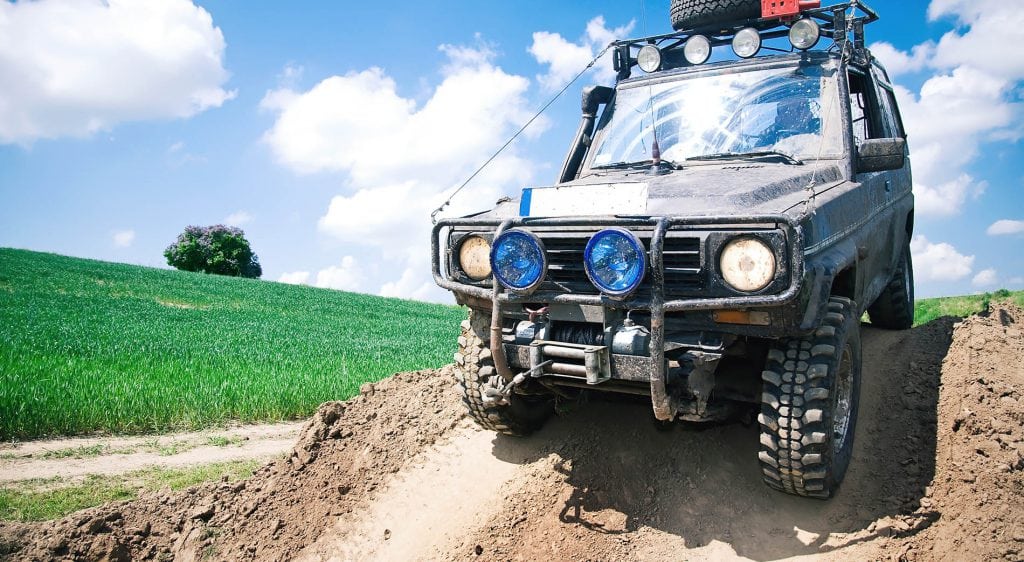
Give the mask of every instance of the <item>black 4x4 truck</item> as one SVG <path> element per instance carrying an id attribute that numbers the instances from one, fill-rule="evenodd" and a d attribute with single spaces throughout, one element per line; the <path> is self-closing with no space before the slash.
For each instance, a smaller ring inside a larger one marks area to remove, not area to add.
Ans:
<path id="1" fill-rule="evenodd" d="M 520 436 L 540 428 L 558 399 L 571 399 L 583 389 L 650 396 L 656 420 L 713 421 L 759 412 L 759 460 L 765 482 L 775 489 L 802 496 L 828 498 L 838 489 L 851 458 L 861 376 L 860 320 L 866 310 L 874 326 L 909 329 L 913 318 L 913 278 L 909 245 L 915 216 L 906 138 L 890 80 L 864 44 L 864 27 L 879 17 L 868 5 L 854 1 L 826 7 L 799 0 L 672 0 L 673 33 L 612 43 L 617 84 L 584 89 L 582 121 L 555 185 L 524 189 L 519 200 L 501 200 L 493 210 L 467 217 L 437 221 L 432 237 L 434 279 L 471 310 L 457 343 L 456 370 L 470 415 L 484 428 Z"/>

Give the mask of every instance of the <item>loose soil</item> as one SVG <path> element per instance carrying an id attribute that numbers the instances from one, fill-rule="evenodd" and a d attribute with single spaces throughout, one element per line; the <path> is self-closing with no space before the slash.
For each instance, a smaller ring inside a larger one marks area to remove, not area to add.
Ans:
<path id="1" fill-rule="evenodd" d="M 35 524 L 0 524 L 0 553 L 17 560 L 86 559 L 362 560 L 366 559 L 497 560 L 708 560 L 731 559 L 1021 560 L 1024 553 L 1024 310 L 998 304 L 991 313 L 961 321 L 947 317 L 909 331 L 889 332 L 863 326 L 864 377 L 853 461 L 838 496 L 828 501 L 799 499 L 775 492 L 761 484 L 757 460 L 757 429 L 739 424 L 657 431 L 647 402 L 593 399 L 554 419 L 538 435 L 520 440 L 480 431 L 465 419 L 449 369 L 399 374 L 365 389 L 348 403 L 326 403 L 306 425 L 287 458 L 271 462 L 242 482 L 205 484 L 179 493 L 151 492 L 136 500 L 86 510 L 57 521 Z"/>

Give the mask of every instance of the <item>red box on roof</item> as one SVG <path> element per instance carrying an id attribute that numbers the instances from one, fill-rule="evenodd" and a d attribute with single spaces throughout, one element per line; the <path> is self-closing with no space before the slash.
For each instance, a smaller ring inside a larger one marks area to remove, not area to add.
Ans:
<path id="1" fill-rule="evenodd" d="M 762 0 L 762 18 L 783 18 L 796 16 L 803 10 L 816 8 L 820 7 L 820 0 Z"/>

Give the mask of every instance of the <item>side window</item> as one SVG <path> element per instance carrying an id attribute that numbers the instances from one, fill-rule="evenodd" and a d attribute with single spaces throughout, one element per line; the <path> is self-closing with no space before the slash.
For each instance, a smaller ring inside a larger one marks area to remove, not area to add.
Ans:
<path id="1" fill-rule="evenodd" d="M 887 131 L 890 137 L 906 138 L 906 136 L 896 102 L 894 92 L 888 87 L 884 86 L 880 86 L 879 90 L 880 104 L 884 113 Z"/>
<path id="2" fill-rule="evenodd" d="M 878 107 L 876 98 L 866 76 L 859 72 L 851 70 L 849 74 L 851 109 L 851 124 L 855 141 L 859 143 L 864 140 L 875 138 L 884 138 L 888 136 L 883 128 L 880 108 Z"/>

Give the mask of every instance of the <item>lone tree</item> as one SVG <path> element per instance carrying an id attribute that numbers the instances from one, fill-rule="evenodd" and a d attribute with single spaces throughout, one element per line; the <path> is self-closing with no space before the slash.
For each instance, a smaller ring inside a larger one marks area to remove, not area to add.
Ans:
<path id="1" fill-rule="evenodd" d="M 168 264 L 180 270 L 253 278 L 259 278 L 262 274 L 262 269 L 257 256 L 252 250 L 241 229 L 222 225 L 214 225 L 209 227 L 188 226 L 175 242 L 166 248 L 164 252 Z"/>

